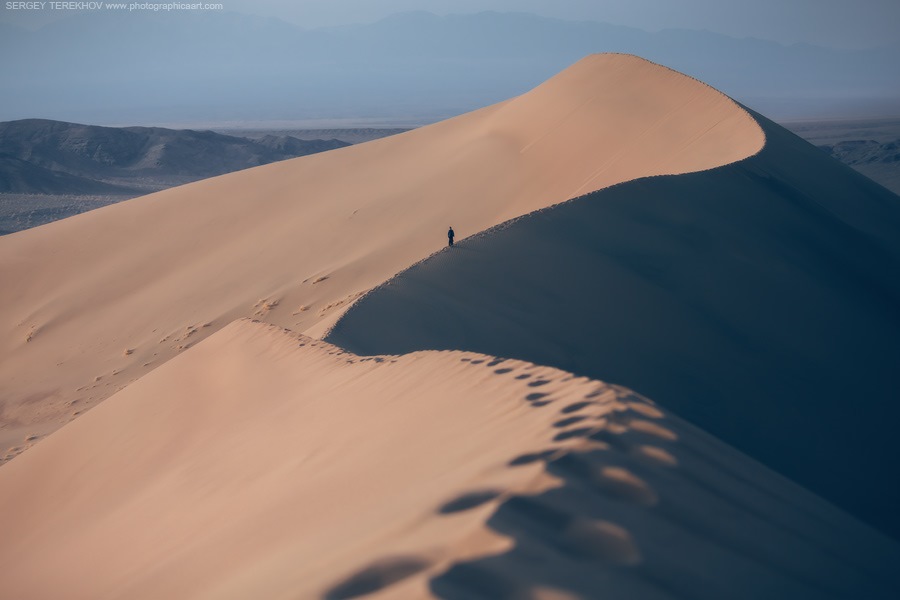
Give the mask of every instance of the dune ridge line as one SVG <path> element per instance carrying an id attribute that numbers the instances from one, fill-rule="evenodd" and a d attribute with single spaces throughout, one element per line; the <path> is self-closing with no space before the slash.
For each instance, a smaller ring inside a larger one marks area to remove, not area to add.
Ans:
<path id="1" fill-rule="evenodd" d="M 444 246 L 444 233 L 450 224 L 464 237 L 564 200 L 581 186 L 601 187 L 656 173 L 690 171 L 738 159 L 756 152 L 765 143 L 759 126 L 729 98 L 694 80 L 633 56 L 593 55 L 519 97 L 453 119 L 380 140 L 209 179 L 93 211 L 0 239 L 0 275 L 17 285 L 0 288 L 0 395 L 6 428 L 0 430 L 0 446 L 20 449 L 19 436 L 46 434 L 235 319 L 251 316 L 319 338 L 361 294 Z"/>

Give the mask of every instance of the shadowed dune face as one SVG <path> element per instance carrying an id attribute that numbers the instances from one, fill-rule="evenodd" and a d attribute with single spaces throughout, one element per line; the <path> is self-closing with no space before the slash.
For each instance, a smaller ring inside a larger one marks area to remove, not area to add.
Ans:
<path id="1" fill-rule="evenodd" d="M 401 356 L 360 357 L 264 323 L 241 319 L 135 383 L 0 469 L 0 574 L 4 596 L 23 600 L 53 598 L 358 598 L 381 592 L 404 598 L 523 598 L 544 589 L 593 596 L 601 589 L 621 598 L 687 597 L 700 588 L 710 597 L 759 598 L 766 589 L 794 598 L 862 596 L 887 599 L 900 585 L 894 566 L 900 555 L 895 543 L 628 390 L 533 364 L 459 352 L 427 352 Z"/>
<path id="2" fill-rule="evenodd" d="M 900 202 L 899 198 L 760 116 L 768 141 L 762 152 L 744 161 L 703 173 L 640 180 L 598 192 L 485 233 L 411 269 L 369 294 L 345 315 L 326 339 L 361 354 L 451 348 L 509 356 L 627 385 L 882 529 L 900 536 L 900 489 L 886 479 L 900 461 L 894 430 L 900 409 L 888 399 L 899 397 L 896 370 L 900 362 Z"/>
<path id="3" fill-rule="evenodd" d="M 249 316 L 318 336 L 362 293 L 445 245 L 447 227 L 452 224 L 461 239 L 507 220 L 586 192 L 642 176 L 702 170 L 744 158 L 763 146 L 763 134 L 751 117 L 725 96 L 688 77 L 629 55 L 598 55 L 587 58 L 525 95 L 445 122 L 370 143 L 257 168 L 179 187 L 0 239 L 0 280 L 15 284 L 0 286 L 0 417 L 6 426 L 0 438 L 23 435 L 42 422 L 50 428 L 95 404 L 236 318 Z M 43 394 L 38 410 L 25 399 Z"/>

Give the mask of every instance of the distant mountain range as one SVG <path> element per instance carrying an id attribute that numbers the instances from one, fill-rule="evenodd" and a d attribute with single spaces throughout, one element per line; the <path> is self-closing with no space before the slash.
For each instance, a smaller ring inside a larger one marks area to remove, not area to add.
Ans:
<path id="1" fill-rule="evenodd" d="M 873 140 L 864 140 L 844 141 L 833 144 L 819 146 L 836 158 L 847 164 L 854 165 L 884 163 L 900 163 L 900 139 L 883 144 Z"/>
<path id="2" fill-rule="evenodd" d="M 263 135 L 250 139 L 206 131 L 137 127 L 114 128 L 36 119 L 0 123 L 0 236 L 68 217 L 112 203 L 201 179 L 264 164 L 346 146 L 347 142 L 334 139 L 301 140 L 287 135 Z"/>
<path id="3" fill-rule="evenodd" d="M 0 193 L 37 194 L 137 195 L 196 180 L 250 167 L 349 145 L 337 140 L 301 140 L 287 136 L 268 136 L 255 140 L 219 134 L 214 132 L 140 127 L 112 128 L 36 119 L 0 123 Z"/>
<path id="4" fill-rule="evenodd" d="M 2 119 L 41 116 L 98 123 L 147 122 L 205 122 L 367 116 L 417 118 L 424 122 L 475 108 L 524 92 L 587 54 L 599 52 L 633 53 L 694 76 L 775 118 L 900 112 L 900 47 L 855 51 L 736 38 L 704 31 L 666 30 L 655 33 L 597 22 L 570 22 L 521 13 L 485 13 L 439 17 L 426 12 L 400 13 L 372 24 L 336 28 L 304 29 L 273 18 L 254 17 L 231 12 L 128 14 L 109 11 L 60 20 L 33 32 L 7 25 L 0 26 L 0 52 L 11 59 L 0 62 L 3 97 Z"/>
<path id="5" fill-rule="evenodd" d="M 883 143 L 873 140 L 852 140 L 818 146 L 834 157 L 881 184 L 900 196 L 900 138 L 890 142 Z"/>

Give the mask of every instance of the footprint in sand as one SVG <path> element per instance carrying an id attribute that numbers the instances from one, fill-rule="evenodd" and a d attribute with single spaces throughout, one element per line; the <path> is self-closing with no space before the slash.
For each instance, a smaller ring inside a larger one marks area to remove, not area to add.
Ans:
<path id="1" fill-rule="evenodd" d="M 614 390 L 606 386 L 602 386 L 585 395 L 585 398 L 592 399 L 603 397 L 608 395 L 610 400 L 614 399 L 616 395 Z"/>
<path id="2" fill-rule="evenodd" d="M 602 429 L 594 433 L 590 437 L 591 440 L 605 444 L 619 452 L 627 452 L 631 450 L 632 444 L 623 439 L 620 432 L 610 431 L 609 427 L 613 427 L 613 425 L 607 425 L 605 429 Z"/>
<path id="3" fill-rule="evenodd" d="M 611 497 L 645 506 L 652 506 L 658 503 L 659 498 L 656 492 L 644 481 L 626 469 L 614 466 L 606 466 L 599 469 L 592 470 L 591 480 L 600 491 Z"/>
<path id="4" fill-rule="evenodd" d="M 501 507 L 507 517 L 519 521 L 524 521 L 523 526 L 548 543 L 574 558 L 600 560 L 619 565 L 628 566 L 637 564 L 642 560 L 637 546 L 629 532 L 622 527 L 608 521 L 594 519 L 573 515 L 534 499 L 523 497 L 514 497 Z"/>
<path id="5" fill-rule="evenodd" d="M 563 431 L 557 434 L 553 439 L 555 441 L 564 441 L 570 439 L 590 436 L 594 429 L 590 427 L 582 427 Z"/>
<path id="6" fill-rule="evenodd" d="M 597 559 L 625 566 L 632 566 L 641 562 L 641 556 L 637 546 L 629 532 L 620 526 L 608 521 L 576 517 L 569 523 L 564 532 L 563 536 L 570 548 L 583 557 Z"/>
<path id="7" fill-rule="evenodd" d="M 631 449 L 632 454 L 641 461 L 655 466 L 674 467 L 678 466 L 678 460 L 669 452 L 665 449 L 649 445 L 640 445 Z"/>
<path id="8" fill-rule="evenodd" d="M 495 490 L 481 490 L 464 494 L 446 503 L 440 507 L 438 512 L 441 514 L 450 514 L 465 511 L 475 508 L 493 500 L 502 494 Z"/>
<path id="9" fill-rule="evenodd" d="M 662 426 L 655 422 L 638 419 L 628 422 L 628 431 L 637 432 L 668 441 L 675 441 L 679 438 L 675 432 Z"/>
<path id="10" fill-rule="evenodd" d="M 661 419 L 665 417 L 664 413 L 654 406 L 648 404 L 637 402 L 628 402 L 627 405 L 628 409 L 632 411 L 640 414 L 645 417 L 655 419 Z"/>
<path id="11" fill-rule="evenodd" d="M 473 563 L 463 563 L 454 565 L 437 579 L 432 582 L 434 589 L 439 597 L 464 598 L 476 600 L 509 600 L 526 599 L 531 596 L 526 590 L 522 590 L 518 583 L 503 574 Z M 446 593 L 441 592 L 446 585 Z"/>
<path id="12" fill-rule="evenodd" d="M 562 409 L 561 409 L 560 413 L 568 414 L 580 411 L 594 403 L 585 401 L 581 401 L 568 405 Z"/>
<path id="13" fill-rule="evenodd" d="M 529 387 L 539 387 L 547 384 L 551 382 L 548 380 L 544 380 L 540 379 L 542 380 L 536 380 L 529 383 L 528 384 Z"/>
<path id="14" fill-rule="evenodd" d="M 509 462 L 509 466 L 513 467 L 531 464 L 536 462 L 549 460 L 559 451 L 554 449 L 549 449 L 541 452 L 523 454 L 513 459 Z"/>
<path id="15" fill-rule="evenodd" d="M 553 423 L 553 427 L 560 428 L 564 428 L 584 420 L 588 417 L 582 416 L 575 416 L 562 419 Z"/>
<path id="16" fill-rule="evenodd" d="M 327 600 L 346 600 L 363 596 L 379 591 L 410 577 L 430 567 L 430 562 L 418 557 L 392 557 L 379 560 L 353 575 L 327 592 L 324 597 Z"/>

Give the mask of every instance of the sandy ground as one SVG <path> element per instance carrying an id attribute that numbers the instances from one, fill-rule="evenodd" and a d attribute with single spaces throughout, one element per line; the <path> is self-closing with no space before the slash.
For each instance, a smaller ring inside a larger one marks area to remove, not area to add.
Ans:
<path id="1" fill-rule="evenodd" d="M 599 188 L 646 175 L 694 171 L 738 160 L 760 150 L 764 135 L 751 117 L 722 94 L 690 78 L 631 56 L 598 55 L 587 58 L 521 97 L 437 124 L 381 140 L 197 182 L 0 238 L 0 279 L 17 283 L 0 287 L 0 448 L 15 456 L 22 432 L 61 425 L 238 317 L 255 317 L 317 337 L 359 295 L 443 246 L 448 226 L 454 227 L 460 239 L 526 213 Z"/>
<path id="2" fill-rule="evenodd" d="M 359 357 L 320 339 L 361 295 L 414 264 L 446 260 L 444 231 L 452 224 L 463 251 L 468 237 L 581 195 L 645 177 L 702 172 L 757 156 L 767 142 L 762 128 L 747 111 L 700 82 L 632 56 L 592 55 L 525 95 L 451 120 L 369 143 L 198 182 L 0 238 L 0 279 L 16 283 L 0 287 L 0 439 L 8 448 L 0 475 L 0 595 L 12 598 L 455 598 L 561 599 L 568 598 L 896 598 L 898 544 L 630 390 L 534 363 L 456 349 Z M 532 299 L 553 295 L 559 274 L 545 270 L 542 285 L 524 292 Z M 546 230 L 578 246 L 580 222 L 571 232 Z M 490 286 L 503 290 L 503 273 Z"/>
<path id="3" fill-rule="evenodd" d="M 891 597 L 900 587 L 897 545 L 627 390 L 532 364 L 456 351 L 362 358 L 267 324 L 245 320 L 236 322 L 130 386 L 0 470 L 0 526 L 8 543 L 0 544 L 0 574 L 4 595 L 13 598 L 352 598 L 380 591 L 378 597 L 508 598 L 595 597 L 601 591 L 613 598 L 752 598 Z"/>

